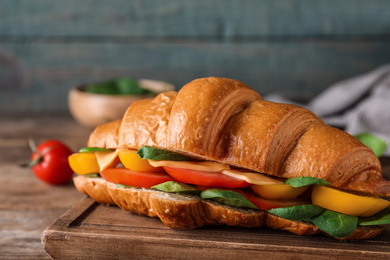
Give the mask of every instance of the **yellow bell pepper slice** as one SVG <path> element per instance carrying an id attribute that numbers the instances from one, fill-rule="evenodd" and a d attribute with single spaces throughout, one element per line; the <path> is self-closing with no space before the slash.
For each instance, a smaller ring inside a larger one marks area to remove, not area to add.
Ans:
<path id="1" fill-rule="evenodd" d="M 68 157 L 68 161 L 70 166 L 75 173 L 81 175 L 96 173 L 98 173 L 100 168 L 99 167 L 96 157 L 95 153 L 74 153 Z"/>
<path id="2" fill-rule="evenodd" d="M 379 198 L 375 197 L 362 196 L 346 192 L 333 188 L 325 186 L 321 186 L 315 185 L 312 192 L 312 203 L 321 207 L 341 213 L 352 216 L 365 217 L 369 217 L 382 210 L 389 206 L 390 206 L 390 202 Z"/>
<path id="3" fill-rule="evenodd" d="M 122 149 L 118 151 L 118 155 L 121 162 L 125 167 L 129 169 L 134 171 L 147 172 L 162 172 L 164 168 L 160 167 L 155 167 L 149 164 L 148 159 L 143 159 L 139 157 L 135 150 L 128 150 Z"/>
<path id="4" fill-rule="evenodd" d="M 260 196 L 267 199 L 292 199 L 296 198 L 304 192 L 309 186 L 301 187 L 293 187 L 289 185 L 285 184 L 270 184 L 268 185 L 253 185 L 252 184 L 251 189 Z"/>

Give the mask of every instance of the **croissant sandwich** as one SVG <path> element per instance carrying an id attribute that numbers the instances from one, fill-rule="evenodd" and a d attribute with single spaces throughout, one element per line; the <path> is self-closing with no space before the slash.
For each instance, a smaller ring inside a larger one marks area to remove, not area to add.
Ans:
<path id="1" fill-rule="evenodd" d="M 266 227 L 288 231 L 300 235 L 324 234 L 339 239 L 369 239 L 383 232 L 383 224 L 390 224 L 390 182 L 382 178 L 380 162 L 371 149 L 364 145 L 354 137 L 338 129 L 326 125 L 311 111 L 297 106 L 266 101 L 255 91 L 239 81 L 223 78 L 210 77 L 197 79 L 187 84 L 178 92 L 165 92 L 153 98 L 137 101 L 128 108 L 122 119 L 98 126 L 89 137 L 88 146 L 69 157 L 69 162 L 76 175 L 73 182 L 79 191 L 86 194 L 99 203 L 116 205 L 123 209 L 137 214 L 160 218 L 166 226 L 181 229 L 191 229 L 209 225 L 223 225 L 249 227 Z"/>

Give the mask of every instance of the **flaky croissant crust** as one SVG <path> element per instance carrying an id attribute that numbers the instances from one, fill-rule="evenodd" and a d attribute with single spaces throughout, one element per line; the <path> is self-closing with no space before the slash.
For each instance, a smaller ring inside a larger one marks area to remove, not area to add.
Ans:
<path id="1" fill-rule="evenodd" d="M 224 78 L 209 77 L 195 80 L 187 84 L 178 92 L 168 92 L 160 94 L 156 98 L 137 101 L 128 108 L 121 121 L 114 123 L 109 127 L 105 125 L 98 127 L 90 137 L 89 146 L 105 146 L 113 148 L 137 149 L 145 145 L 176 151 L 196 158 L 216 161 L 279 177 L 288 178 L 303 176 L 310 176 L 327 180 L 335 187 L 383 196 L 390 197 L 390 182 L 383 179 L 380 162 L 373 152 L 354 137 L 343 131 L 326 125 L 309 110 L 297 106 L 266 101 L 255 91 L 240 81 Z M 117 133 L 118 139 L 111 137 L 103 144 L 100 138 Z"/>

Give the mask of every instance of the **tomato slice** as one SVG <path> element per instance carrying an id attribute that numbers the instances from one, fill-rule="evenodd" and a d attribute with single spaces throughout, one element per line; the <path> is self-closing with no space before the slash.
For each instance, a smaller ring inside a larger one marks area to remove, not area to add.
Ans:
<path id="1" fill-rule="evenodd" d="M 191 184 L 200 185 L 220 187 L 231 188 L 242 188 L 250 186 L 248 182 L 231 177 L 218 172 L 201 171 L 195 170 L 170 167 L 163 166 L 167 173 L 180 182 Z"/>
<path id="2" fill-rule="evenodd" d="M 138 172 L 130 170 L 124 167 L 120 167 L 118 168 L 114 168 L 106 169 L 100 172 L 100 174 L 104 180 L 117 184 L 120 184 L 137 187 L 142 188 L 150 188 L 155 185 L 168 181 L 177 181 L 169 175 L 165 173 L 143 172 Z"/>

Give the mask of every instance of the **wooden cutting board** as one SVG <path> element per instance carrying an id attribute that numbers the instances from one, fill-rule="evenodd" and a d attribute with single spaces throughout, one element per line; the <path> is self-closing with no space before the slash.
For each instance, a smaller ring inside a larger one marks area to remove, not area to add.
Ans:
<path id="1" fill-rule="evenodd" d="M 49 255 L 56 259 L 179 259 L 256 259 L 260 257 L 266 259 L 338 259 L 390 259 L 390 231 L 389 227 L 379 236 L 373 239 L 364 241 L 340 241 L 323 236 L 299 236 L 287 232 L 265 228 L 245 228 L 217 226 L 192 230 L 180 230 L 168 228 L 157 218 L 151 218 L 126 212 L 115 206 L 107 206 L 96 203 L 89 197 L 85 197 L 42 233 L 42 244 Z"/>

